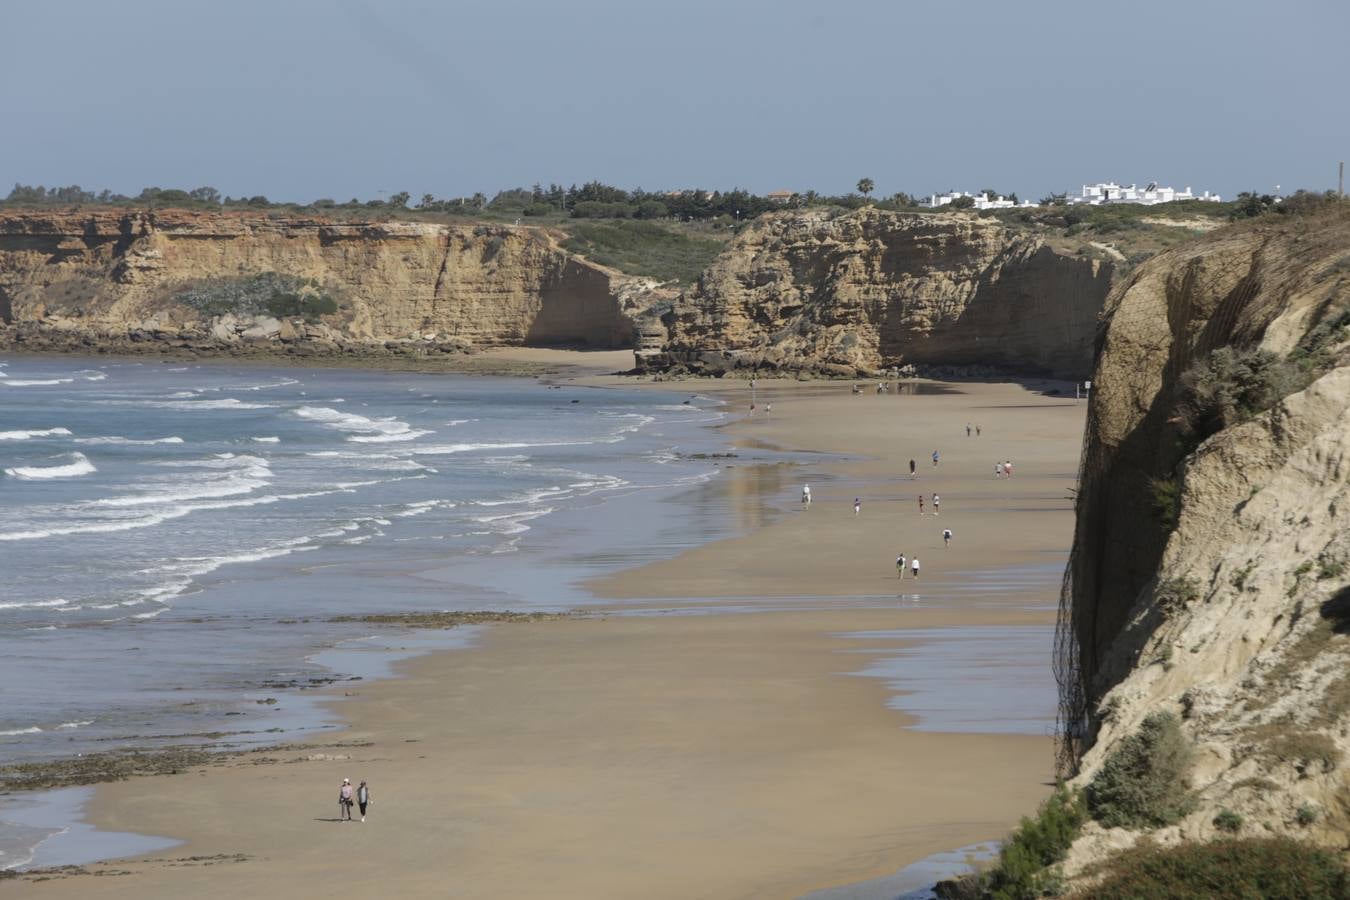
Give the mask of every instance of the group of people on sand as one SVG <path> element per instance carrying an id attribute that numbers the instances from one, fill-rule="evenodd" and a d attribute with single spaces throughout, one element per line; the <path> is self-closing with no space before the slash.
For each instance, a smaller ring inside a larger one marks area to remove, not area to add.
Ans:
<path id="1" fill-rule="evenodd" d="M 1013 474 L 1013 464 L 1011 460 L 995 462 L 995 478 L 1007 477 L 1011 478 Z"/>
<path id="2" fill-rule="evenodd" d="M 344 777 L 339 794 L 340 821 L 349 821 L 353 820 L 352 811 L 353 804 L 359 806 L 360 821 L 365 822 L 368 808 L 372 802 L 370 789 L 366 781 L 361 781 L 357 787 L 353 787 L 350 779 Z"/>
<path id="3" fill-rule="evenodd" d="M 982 426 L 978 423 L 974 425 L 974 434 L 977 438 L 982 434 Z M 972 426 L 970 423 L 966 423 L 965 428 L 967 437 L 972 436 Z"/>

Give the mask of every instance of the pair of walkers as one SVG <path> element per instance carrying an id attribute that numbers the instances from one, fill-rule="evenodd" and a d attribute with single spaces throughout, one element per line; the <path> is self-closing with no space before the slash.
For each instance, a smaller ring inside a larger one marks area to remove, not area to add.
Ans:
<path id="1" fill-rule="evenodd" d="M 352 805 L 358 805 L 361 822 L 365 821 L 368 807 L 371 803 L 371 793 L 366 781 L 361 781 L 357 787 L 353 788 L 350 779 L 344 778 L 339 794 L 340 821 L 352 821 Z"/>
<path id="2" fill-rule="evenodd" d="M 898 576 L 902 581 L 905 576 L 906 562 L 906 558 L 903 553 L 896 558 L 896 565 Z M 918 580 L 920 572 L 920 563 L 919 558 L 915 557 L 908 563 L 914 579 Z"/>

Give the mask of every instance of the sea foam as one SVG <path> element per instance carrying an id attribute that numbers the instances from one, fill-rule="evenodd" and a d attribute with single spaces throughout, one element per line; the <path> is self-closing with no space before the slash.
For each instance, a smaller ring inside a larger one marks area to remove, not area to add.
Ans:
<path id="1" fill-rule="evenodd" d="M 4 469 L 6 475 L 25 480 L 35 480 L 57 478 L 69 478 L 87 475 L 97 471 L 96 467 L 82 454 L 77 451 L 68 455 L 71 462 L 62 465 L 41 467 L 37 466 L 28 466 L 12 467 Z"/>
<path id="2" fill-rule="evenodd" d="M 7 440 L 25 440 L 36 438 L 55 436 L 67 436 L 73 434 L 69 429 L 59 427 L 50 429 L 32 430 L 20 430 L 0 432 L 0 441 Z"/>
<path id="3" fill-rule="evenodd" d="M 431 433 L 426 430 L 414 429 L 410 424 L 391 417 L 374 419 L 356 414 L 345 413 L 326 407 L 303 406 L 294 411 L 298 417 L 319 423 L 334 429 L 351 433 L 347 440 L 360 443 L 382 443 L 411 441 Z"/>

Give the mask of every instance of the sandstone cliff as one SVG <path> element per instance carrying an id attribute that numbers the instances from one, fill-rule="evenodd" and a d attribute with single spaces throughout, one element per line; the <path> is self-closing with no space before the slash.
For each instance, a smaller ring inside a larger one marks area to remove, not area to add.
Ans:
<path id="1" fill-rule="evenodd" d="M 1350 490 L 1350 214 L 1343 208 L 1308 217 L 1276 217 L 1222 231 L 1146 262 L 1111 293 L 1105 309 L 1086 438 L 1075 541 L 1062 612 L 1058 666 L 1069 764 L 1079 767 L 1078 785 L 1088 785 L 1112 752 L 1153 712 L 1174 712 L 1195 755 L 1190 778 L 1194 811 L 1152 836 L 1164 844 L 1237 830 L 1241 834 L 1289 833 L 1344 850 L 1350 831 Z M 1134 832 L 1091 825 L 1066 863 L 1069 874 L 1140 837 Z"/>
<path id="2" fill-rule="evenodd" d="M 639 363 L 655 369 L 683 366 L 698 371 L 738 367 L 854 373 L 912 364 L 998 367 L 1084 378 L 1090 370 L 1093 334 L 1113 274 L 1110 263 L 1059 255 L 1035 237 L 1014 232 L 995 221 L 956 214 L 899 214 L 868 208 L 842 214 L 819 211 L 789 212 L 761 217 L 736 238 L 665 318 L 669 334 L 663 346 L 639 353 Z"/>
<path id="3" fill-rule="evenodd" d="M 606 348 L 632 347 L 634 315 L 645 305 L 646 284 L 561 251 L 552 232 L 526 227 L 389 222 L 358 224 L 264 214 L 159 212 L 17 213 L 0 215 L 0 326 L 0 342 L 20 342 L 32 347 L 156 340 L 205 349 L 248 342 L 309 344 L 328 349 L 408 340 L 431 348 L 454 349 L 473 344 L 581 345 Z M 335 300 L 335 310 L 289 323 L 222 310 L 220 303 L 192 306 L 186 296 L 228 295 L 231 282 L 271 272 Z"/>

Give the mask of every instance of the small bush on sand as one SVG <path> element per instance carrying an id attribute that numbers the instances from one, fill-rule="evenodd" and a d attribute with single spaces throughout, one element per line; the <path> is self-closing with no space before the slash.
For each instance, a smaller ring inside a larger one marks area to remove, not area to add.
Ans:
<path id="1" fill-rule="evenodd" d="M 1088 787 L 1087 804 L 1092 817 L 1107 827 L 1150 828 L 1162 827 L 1178 821 L 1190 810 L 1188 777 L 1191 754 L 1176 717 L 1170 713 L 1155 713 L 1145 719 L 1136 733 L 1124 739 L 1110 754 Z"/>
<path id="2" fill-rule="evenodd" d="M 1088 816 L 1081 794 L 1061 786 L 1039 809 L 1035 817 L 1024 817 L 1019 826 L 1003 843 L 997 864 L 988 871 L 939 884 L 937 895 L 945 900 L 975 900 L 988 897 L 997 900 L 1022 900 L 1054 893 L 1060 879 L 1048 868 L 1063 859 Z"/>
<path id="3" fill-rule="evenodd" d="M 1216 828 L 1223 831 L 1231 833 L 1236 833 L 1241 830 L 1243 823 L 1243 817 L 1239 814 L 1225 808 L 1220 811 L 1213 819 L 1213 823 Z"/>
<path id="4" fill-rule="evenodd" d="M 1163 849 L 1153 845 L 1124 853 L 1107 864 L 1107 878 L 1086 894 L 1099 900 L 1180 900 L 1194 898 L 1262 898 L 1266 900 L 1343 900 L 1350 895 L 1345 867 L 1333 852 L 1284 837 L 1256 839 L 1225 839 L 1206 844 L 1184 844 Z"/>

